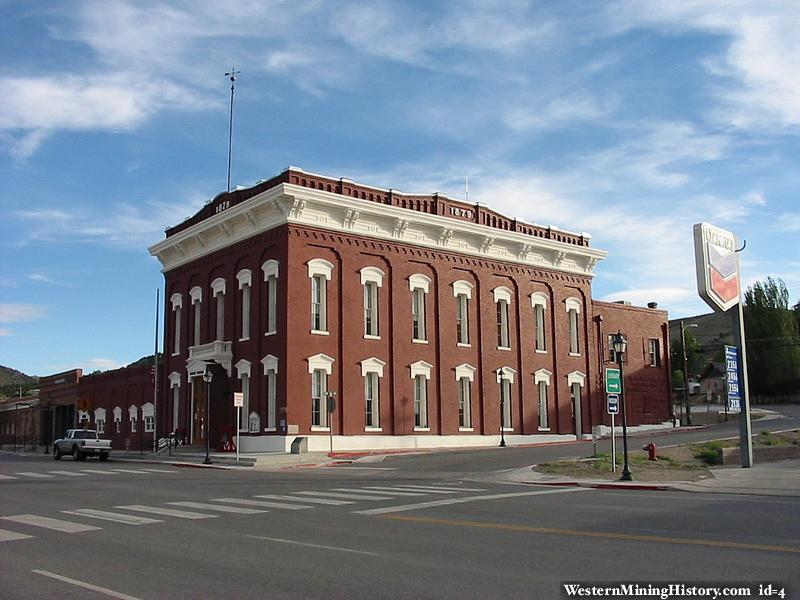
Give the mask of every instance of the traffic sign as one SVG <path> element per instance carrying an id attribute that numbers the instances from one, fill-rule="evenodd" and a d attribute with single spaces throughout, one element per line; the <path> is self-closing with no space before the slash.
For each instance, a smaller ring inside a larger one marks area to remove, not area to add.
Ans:
<path id="1" fill-rule="evenodd" d="M 609 415 L 614 415 L 619 413 L 619 394 L 607 394 L 607 411 Z"/>
<path id="2" fill-rule="evenodd" d="M 243 404 L 244 396 L 243 392 L 234 392 L 233 397 L 233 403 L 234 407 L 243 407 Z"/>
<path id="3" fill-rule="evenodd" d="M 620 374 L 620 370 L 617 368 L 605 368 L 605 374 L 606 394 L 618 394 L 622 391 Z"/>

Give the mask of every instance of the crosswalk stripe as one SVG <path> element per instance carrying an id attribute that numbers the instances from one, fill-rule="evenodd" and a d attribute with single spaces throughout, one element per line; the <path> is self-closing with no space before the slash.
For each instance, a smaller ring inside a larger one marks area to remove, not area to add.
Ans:
<path id="1" fill-rule="evenodd" d="M 404 484 L 396 487 L 425 490 L 436 490 L 460 492 L 477 492 L 486 491 L 486 489 L 480 488 L 467 488 L 451 486 L 431 485 Z"/>
<path id="2" fill-rule="evenodd" d="M 424 496 L 426 492 L 418 491 L 414 492 L 402 490 L 398 490 L 394 488 L 387 487 L 373 486 L 369 486 L 371 487 L 366 487 L 359 491 L 370 493 L 384 493 L 391 492 L 393 496 Z"/>
<path id="3" fill-rule="evenodd" d="M 219 515 L 213 514 L 201 513 L 190 511 L 181 510 L 162 507 L 158 507 L 142 505 L 125 505 L 123 506 L 116 506 L 116 508 L 153 514 L 189 519 L 196 519 L 215 518 Z"/>
<path id="4" fill-rule="evenodd" d="M 134 525 L 138 525 L 163 522 L 163 521 L 155 519 L 100 510 L 90 509 L 77 509 L 75 510 L 64 510 L 63 513 L 117 522 Z"/>
<path id="5" fill-rule="evenodd" d="M 444 499 L 418 503 L 363 510 L 354 512 L 361 514 L 371 515 L 392 513 L 457 504 L 479 501 L 500 499 L 529 496 L 586 491 L 590 491 L 590 488 L 571 487 L 565 488 L 520 492 L 460 497 L 453 497 Z"/>
<path id="6" fill-rule="evenodd" d="M 314 507 L 303 505 L 289 504 L 283 503 L 257 500 L 230 498 L 219 498 L 211 500 L 214 502 L 225 502 L 235 504 L 239 504 L 247 506 L 259 506 L 268 508 L 272 508 L 292 510 L 309 509 Z"/>
<path id="7" fill-rule="evenodd" d="M 33 472 L 19 472 L 14 474 L 33 478 L 51 478 L 54 476 L 48 474 Z"/>
<path id="8" fill-rule="evenodd" d="M 9 479 L 17 479 L 16 477 L 8 475 L 0 475 L 0 480 Z"/>
<path id="9" fill-rule="evenodd" d="M 73 471 L 47 471 L 50 473 L 56 475 L 70 476 L 74 477 L 75 476 L 87 476 L 87 474 Z"/>
<path id="10" fill-rule="evenodd" d="M 255 498 L 261 498 L 279 500 L 286 500 L 293 501 L 316 504 L 338 506 L 342 505 L 353 504 L 352 501 L 339 500 L 316 498 L 299 497 L 288 495 L 256 495 Z"/>
<path id="11" fill-rule="evenodd" d="M 81 472 L 93 474 L 112 475 L 116 475 L 117 473 L 113 471 L 109 470 L 93 469 L 82 469 Z"/>
<path id="12" fill-rule="evenodd" d="M 0 529 L 0 542 L 11 541 L 21 539 L 32 538 L 32 536 L 11 531 L 5 530 Z"/>
<path id="13" fill-rule="evenodd" d="M 207 503 L 182 501 L 180 502 L 170 502 L 167 504 L 197 509 L 214 510 L 224 512 L 242 514 L 255 514 L 267 512 L 266 510 L 250 508 L 238 507 L 223 505 L 218 505 Z"/>
<path id="14" fill-rule="evenodd" d="M 25 515 L 21 515 L 2 517 L 2 519 L 23 524 L 59 531 L 66 533 L 75 533 L 102 529 L 99 527 L 88 525 L 47 517 L 43 517 L 36 515 L 29 514 Z"/>
<path id="15" fill-rule="evenodd" d="M 337 498 L 356 500 L 370 500 L 374 501 L 391 500 L 392 496 L 373 496 L 366 494 L 357 494 L 333 492 L 311 491 L 302 491 L 293 493 L 297 494 Z"/>
<path id="16" fill-rule="evenodd" d="M 114 472 L 125 473 L 146 474 L 147 474 L 147 471 L 143 470 L 127 469 L 113 469 Z"/>

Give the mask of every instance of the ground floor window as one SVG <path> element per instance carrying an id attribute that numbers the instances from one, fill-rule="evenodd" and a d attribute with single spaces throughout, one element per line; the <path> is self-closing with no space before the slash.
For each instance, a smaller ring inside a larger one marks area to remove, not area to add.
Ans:
<path id="1" fill-rule="evenodd" d="M 414 379 L 414 399 L 415 421 L 415 427 L 428 428 L 428 414 L 427 391 L 427 378 L 423 375 L 417 375 Z"/>
<path id="2" fill-rule="evenodd" d="M 327 389 L 327 373 L 322 369 L 315 369 L 312 373 L 312 426 L 327 427 L 326 395 Z"/>
<path id="3" fill-rule="evenodd" d="M 471 385 L 468 377 L 461 377 L 458 381 L 459 424 L 459 427 L 464 428 L 472 428 L 471 413 Z"/>

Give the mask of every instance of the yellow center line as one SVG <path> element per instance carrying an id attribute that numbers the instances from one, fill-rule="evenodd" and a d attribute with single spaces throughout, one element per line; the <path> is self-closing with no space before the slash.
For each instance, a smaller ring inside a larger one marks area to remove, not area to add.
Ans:
<path id="1" fill-rule="evenodd" d="M 499 530 L 529 533 L 538 533 L 567 536 L 611 539 L 618 540 L 677 544 L 774 552 L 795 553 L 800 554 L 800 547 L 781 546 L 714 540 L 620 533 L 529 526 L 464 520 L 453 520 L 404 515 L 384 515 L 379 518 L 391 520 L 449 526 Z"/>

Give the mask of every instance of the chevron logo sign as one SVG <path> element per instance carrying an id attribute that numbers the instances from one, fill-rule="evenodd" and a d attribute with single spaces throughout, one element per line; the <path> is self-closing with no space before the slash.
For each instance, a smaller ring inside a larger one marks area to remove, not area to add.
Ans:
<path id="1" fill-rule="evenodd" d="M 735 251 L 736 241 L 733 233 L 706 223 L 694 224 L 694 239 L 698 292 L 701 297 L 716 311 L 720 312 L 725 311 L 738 304 L 740 297 L 740 281 L 738 265 L 738 258 Z"/>

